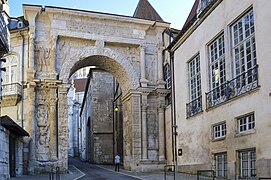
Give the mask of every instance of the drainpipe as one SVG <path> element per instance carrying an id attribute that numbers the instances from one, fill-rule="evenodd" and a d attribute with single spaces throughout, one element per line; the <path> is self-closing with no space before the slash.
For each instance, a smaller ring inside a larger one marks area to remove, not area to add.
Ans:
<path id="1" fill-rule="evenodd" d="M 22 96 L 21 105 L 22 106 L 21 109 L 21 125 L 23 129 L 24 127 L 24 102 L 23 104 L 24 98 L 24 57 L 25 47 L 24 49 L 25 38 L 24 33 L 23 35 L 22 31 L 20 31 L 20 35 L 22 36 L 22 70 L 21 68 L 22 74 L 21 73 L 22 78 L 21 82 L 22 86 L 21 95 Z"/>
<path id="2" fill-rule="evenodd" d="M 177 129 L 176 118 L 176 114 L 175 93 L 175 85 L 174 68 L 174 52 L 170 51 L 170 62 L 171 70 L 172 86 L 171 90 L 172 98 L 172 105 L 173 107 L 171 108 L 172 124 L 172 137 L 173 145 L 172 143 L 173 160 L 175 167 L 176 168 L 177 168 Z M 176 173 L 176 169 L 175 170 L 174 172 Z"/>
<path id="3" fill-rule="evenodd" d="M 113 155 L 112 160 L 113 158 L 113 163 L 114 165 L 115 150 L 115 110 L 114 112 L 115 104 L 115 100 L 114 102 L 115 96 L 115 79 L 113 76 L 113 99 L 112 104 L 113 116 L 112 114 L 113 120 L 113 130 L 112 128 L 113 132 Z"/>

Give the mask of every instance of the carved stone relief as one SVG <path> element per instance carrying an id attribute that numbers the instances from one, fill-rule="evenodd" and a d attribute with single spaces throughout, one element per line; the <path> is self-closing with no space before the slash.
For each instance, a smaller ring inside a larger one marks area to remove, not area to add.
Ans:
<path id="1" fill-rule="evenodd" d="M 51 49 L 49 48 L 40 47 L 36 47 L 35 52 L 36 61 L 37 71 L 44 72 L 48 72 L 50 65 L 51 53 Z"/>
<path id="2" fill-rule="evenodd" d="M 37 125 L 38 129 L 37 144 L 37 160 L 42 161 L 48 161 L 49 159 L 49 144 L 50 126 L 48 122 L 48 106 L 44 104 L 39 104 L 37 108 Z"/>

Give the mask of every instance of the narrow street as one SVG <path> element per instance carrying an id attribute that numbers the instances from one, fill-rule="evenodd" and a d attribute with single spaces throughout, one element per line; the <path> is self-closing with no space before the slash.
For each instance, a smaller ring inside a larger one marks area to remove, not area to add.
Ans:
<path id="1" fill-rule="evenodd" d="M 116 172 L 110 169 L 103 168 L 97 165 L 92 164 L 85 162 L 83 162 L 77 159 L 71 158 L 69 158 L 69 166 L 73 166 L 75 167 L 83 173 L 86 174 L 82 177 L 78 179 L 83 180 L 124 180 L 137 180 L 141 178 L 138 178 L 134 177 L 123 174 L 120 172 Z"/>

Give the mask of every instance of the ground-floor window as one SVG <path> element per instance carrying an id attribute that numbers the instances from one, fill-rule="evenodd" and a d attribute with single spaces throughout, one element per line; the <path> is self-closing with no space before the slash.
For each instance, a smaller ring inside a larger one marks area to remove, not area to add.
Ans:
<path id="1" fill-rule="evenodd" d="M 255 148 L 254 150 L 242 151 L 240 153 L 240 175 L 243 179 L 244 178 L 256 177 L 256 153 Z"/>
<path id="2" fill-rule="evenodd" d="M 215 155 L 216 171 L 216 177 L 226 178 L 227 176 L 227 155 L 226 153 L 223 153 Z"/>

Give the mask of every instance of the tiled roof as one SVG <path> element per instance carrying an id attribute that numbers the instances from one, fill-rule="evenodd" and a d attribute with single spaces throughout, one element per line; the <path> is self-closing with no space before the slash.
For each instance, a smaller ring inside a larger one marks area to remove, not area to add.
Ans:
<path id="1" fill-rule="evenodd" d="M 133 17 L 139 18 L 142 19 L 150 20 L 154 21 L 158 21 L 163 22 L 163 20 L 160 16 L 148 1 L 149 0 L 140 0 L 134 13 Z"/>

